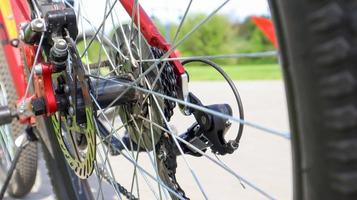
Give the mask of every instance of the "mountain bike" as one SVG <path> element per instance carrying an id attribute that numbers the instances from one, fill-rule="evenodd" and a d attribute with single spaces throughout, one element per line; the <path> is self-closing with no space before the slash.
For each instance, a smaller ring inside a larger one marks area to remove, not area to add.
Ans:
<path id="1" fill-rule="evenodd" d="M 27 0 L 2 0 L 0 7 L 0 31 L 2 47 L 0 54 L 0 67 L 1 175 L 13 174 L 4 179 L 8 185 L 7 190 L 10 195 L 20 197 L 28 193 L 35 181 L 37 162 L 37 143 L 41 145 L 55 195 L 59 199 L 189 199 L 188 188 L 182 187 L 177 172 L 181 164 L 188 168 L 187 173 L 192 175 L 192 188 L 200 193 L 200 198 L 209 199 L 210 194 L 189 161 L 207 160 L 244 185 L 250 186 L 266 198 L 275 200 L 274 196 L 250 183 L 220 159 L 230 154 L 239 155 L 239 147 L 244 128 L 250 127 L 274 134 L 291 141 L 293 155 L 294 199 L 356 199 L 356 194 L 356 136 L 356 81 L 354 47 L 356 30 L 354 9 L 357 5 L 356 1 L 310 0 L 283 0 L 269 1 L 277 35 L 287 97 L 291 130 L 290 134 L 274 130 L 245 119 L 240 95 L 234 83 L 219 65 L 211 60 L 215 58 L 223 59 L 242 56 L 238 54 L 214 56 L 210 55 L 182 57 L 175 50 L 223 8 L 231 5 L 229 0 L 223 1 L 187 33 L 180 37 L 180 32 L 193 1 L 189 1 L 172 41 L 167 41 L 137 0 L 106 0 L 102 18 L 97 26 L 87 17 L 93 13 L 86 13 L 84 0 Z M 189 90 L 189 76 L 184 66 L 191 63 L 198 63 L 215 69 L 228 84 L 229 91 L 234 95 L 235 105 L 220 102 L 209 104 Z M 183 133 L 178 133 L 169 122 L 174 115 L 179 113 L 191 119 L 192 123 Z M 116 174 L 127 174 L 119 167 L 131 164 L 133 169 L 129 184 L 124 184 Z M 128 14 L 126 22 L 118 13 L 120 9 Z M 217 190 L 226 185 L 216 182 Z M 90 51 L 98 56 L 94 58 L 88 56 Z M 249 56 L 261 56 L 266 54 L 254 53 Z M 146 165 L 141 164 L 139 159 L 146 159 Z M 108 34 L 107 26 L 115 29 Z"/>

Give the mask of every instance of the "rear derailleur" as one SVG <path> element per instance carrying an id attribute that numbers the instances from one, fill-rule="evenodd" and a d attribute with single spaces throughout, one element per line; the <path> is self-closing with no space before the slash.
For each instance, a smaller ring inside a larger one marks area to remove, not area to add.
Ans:
<path id="1" fill-rule="evenodd" d="M 237 140 L 232 140 L 226 141 L 225 136 L 231 126 L 231 122 L 227 119 L 197 109 L 189 108 L 189 112 L 192 113 L 196 120 L 196 122 L 188 128 L 186 132 L 180 135 L 181 140 L 178 141 L 183 153 L 195 156 L 202 156 L 200 152 L 206 152 L 209 147 L 214 154 L 224 155 L 227 154 L 232 154 L 239 146 Z M 112 154 L 117 154 L 126 147 L 130 150 L 134 150 L 145 151 L 145 149 L 137 146 L 130 138 L 129 134 L 126 134 L 120 142 L 116 137 L 112 137 L 109 146 L 112 146 L 111 151 Z M 201 107 L 208 109 L 213 112 L 218 112 L 224 115 L 232 116 L 232 108 L 227 104 L 216 104 L 204 106 L 198 98 L 193 94 L 189 92 L 189 102 Z M 175 145 L 170 145 L 170 153 L 172 153 L 176 156 L 181 155 L 179 148 Z M 104 137 L 110 134 L 99 120 L 98 126 Z M 171 134 L 164 134 L 163 137 L 168 137 L 173 139 Z"/>

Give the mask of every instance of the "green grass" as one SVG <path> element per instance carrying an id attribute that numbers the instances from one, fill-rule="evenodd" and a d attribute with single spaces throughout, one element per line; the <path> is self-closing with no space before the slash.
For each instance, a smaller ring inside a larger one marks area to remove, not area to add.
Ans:
<path id="1" fill-rule="evenodd" d="M 228 75 L 234 80 L 276 80 L 281 79 L 281 72 L 280 68 L 278 64 L 247 64 L 243 65 L 231 65 L 221 66 Z M 216 81 L 220 80 L 224 80 L 222 76 L 213 68 L 206 65 L 204 66 L 195 66 L 194 64 L 190 64 L 185 66 L 185 67 L 189 74 L 191 80 L 196 81 L 209 80 Z M 99 55 L 100 44 L 97 42 L 93 42 L 92 46 L 88 51 L 88 60 L 90 64 L 98 61 Z M 80 42 L 77 46 L 81 53 L 84 49 L 84 43 Z M 106 58 L 104 52 L 102 51 L 101 59 Z M 85 56 L 81 61 L 86 62 Z"/>
<path id="2" fill-rule="evenodd" d="M 277 80 L 281 79 L 281 72 L 279 64 L 258 64 L 256 65 L 244 65 L 226 66 L 222 66 L 225 72 L 234 80 Z M 189 74 L 191 80 L 210 80 L 214 81 L 219 80 L 223 80 L 223 77 L 213 68 L 205 66 L 199 66 L 189 65 L 185 67 Z"/>

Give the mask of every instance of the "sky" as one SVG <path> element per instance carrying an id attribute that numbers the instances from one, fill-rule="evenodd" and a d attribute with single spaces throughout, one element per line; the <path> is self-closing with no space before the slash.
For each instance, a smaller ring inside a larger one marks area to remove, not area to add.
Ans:
<path id="1" fill-rule="evenodd" d="M 187 7 L 189 0 L 142 0 L 140 2 L 142 6 L 149 14 L 153 14 L 164 22 L 169 21 L 177 21 L 179 17 L 183 15 Z M 219 13 L 224 14 L 228 14 L 232 18 L 241 20 L 248 16 L 253 15 L 268 15 L 269 11 L 267 0 L 230 0 L 222 9 Z M 209 13 L 211 12 L 221 5 L 225 0 L 193 0 L 191 5 L 190 12 L 195 13 L 193 12 Z"/>
<path id="2" fill-rule="evenodd" d="M 164 23 L 169 22 L 179 22 L 180 17 L 182 17 L 185 11 L 190 0 L 139 0 L 139 2 L 145 10 L 150 16 L 154 16 L 159 19 Z M 269 14 L 269 10 L 267 0 L 230 0 L 219 12 L 219 14 L 224 14 L 229 15 L 231 19 L 238 20 L 242 20 L 246 17 L 252 15 L 265 15 Z M 80 0 L 86 4 L 82 5 L 86 12 L 89 19 L 93 22 L 99 22 L 103 19 L 104 3 L 107 1 L 103 0 Z M 225 0 L 193 0 L 190 9 L 189 13 L 196 13 L 198 12 L 207 14 L 211 12 L 221 5 Z M 118 15 L 125 19 L 126 17 L 121 14 Z M 120 12 L 124 12 L 123 10 Z"/>

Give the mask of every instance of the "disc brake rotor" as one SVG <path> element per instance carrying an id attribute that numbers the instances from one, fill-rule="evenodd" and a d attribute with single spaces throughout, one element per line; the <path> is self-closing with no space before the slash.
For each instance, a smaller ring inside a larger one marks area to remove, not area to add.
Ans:
<path id="1" fill-rule="evenodd" d="M 71 168 L 77 176 L 83 179 L 88 178 L 93 172 L 96 153 L 96 131 L 94 123 L 94 116 L 92 104 L 90 97 L 89 88 L 82 63 L 77 52 L 75 43 L 69 38 L 66 39 L 69 44 L 69 49 L 71 61 L 66 70 L 62 74 L 61 82 L 65 81 L 64 86 L 64 93 L 70 104 L 67 111 L 60 111 L 51 117 L 51 119 L 58 142 L 66 160 Z M 80 96 L 83 102 L 78 102 Z"/>

